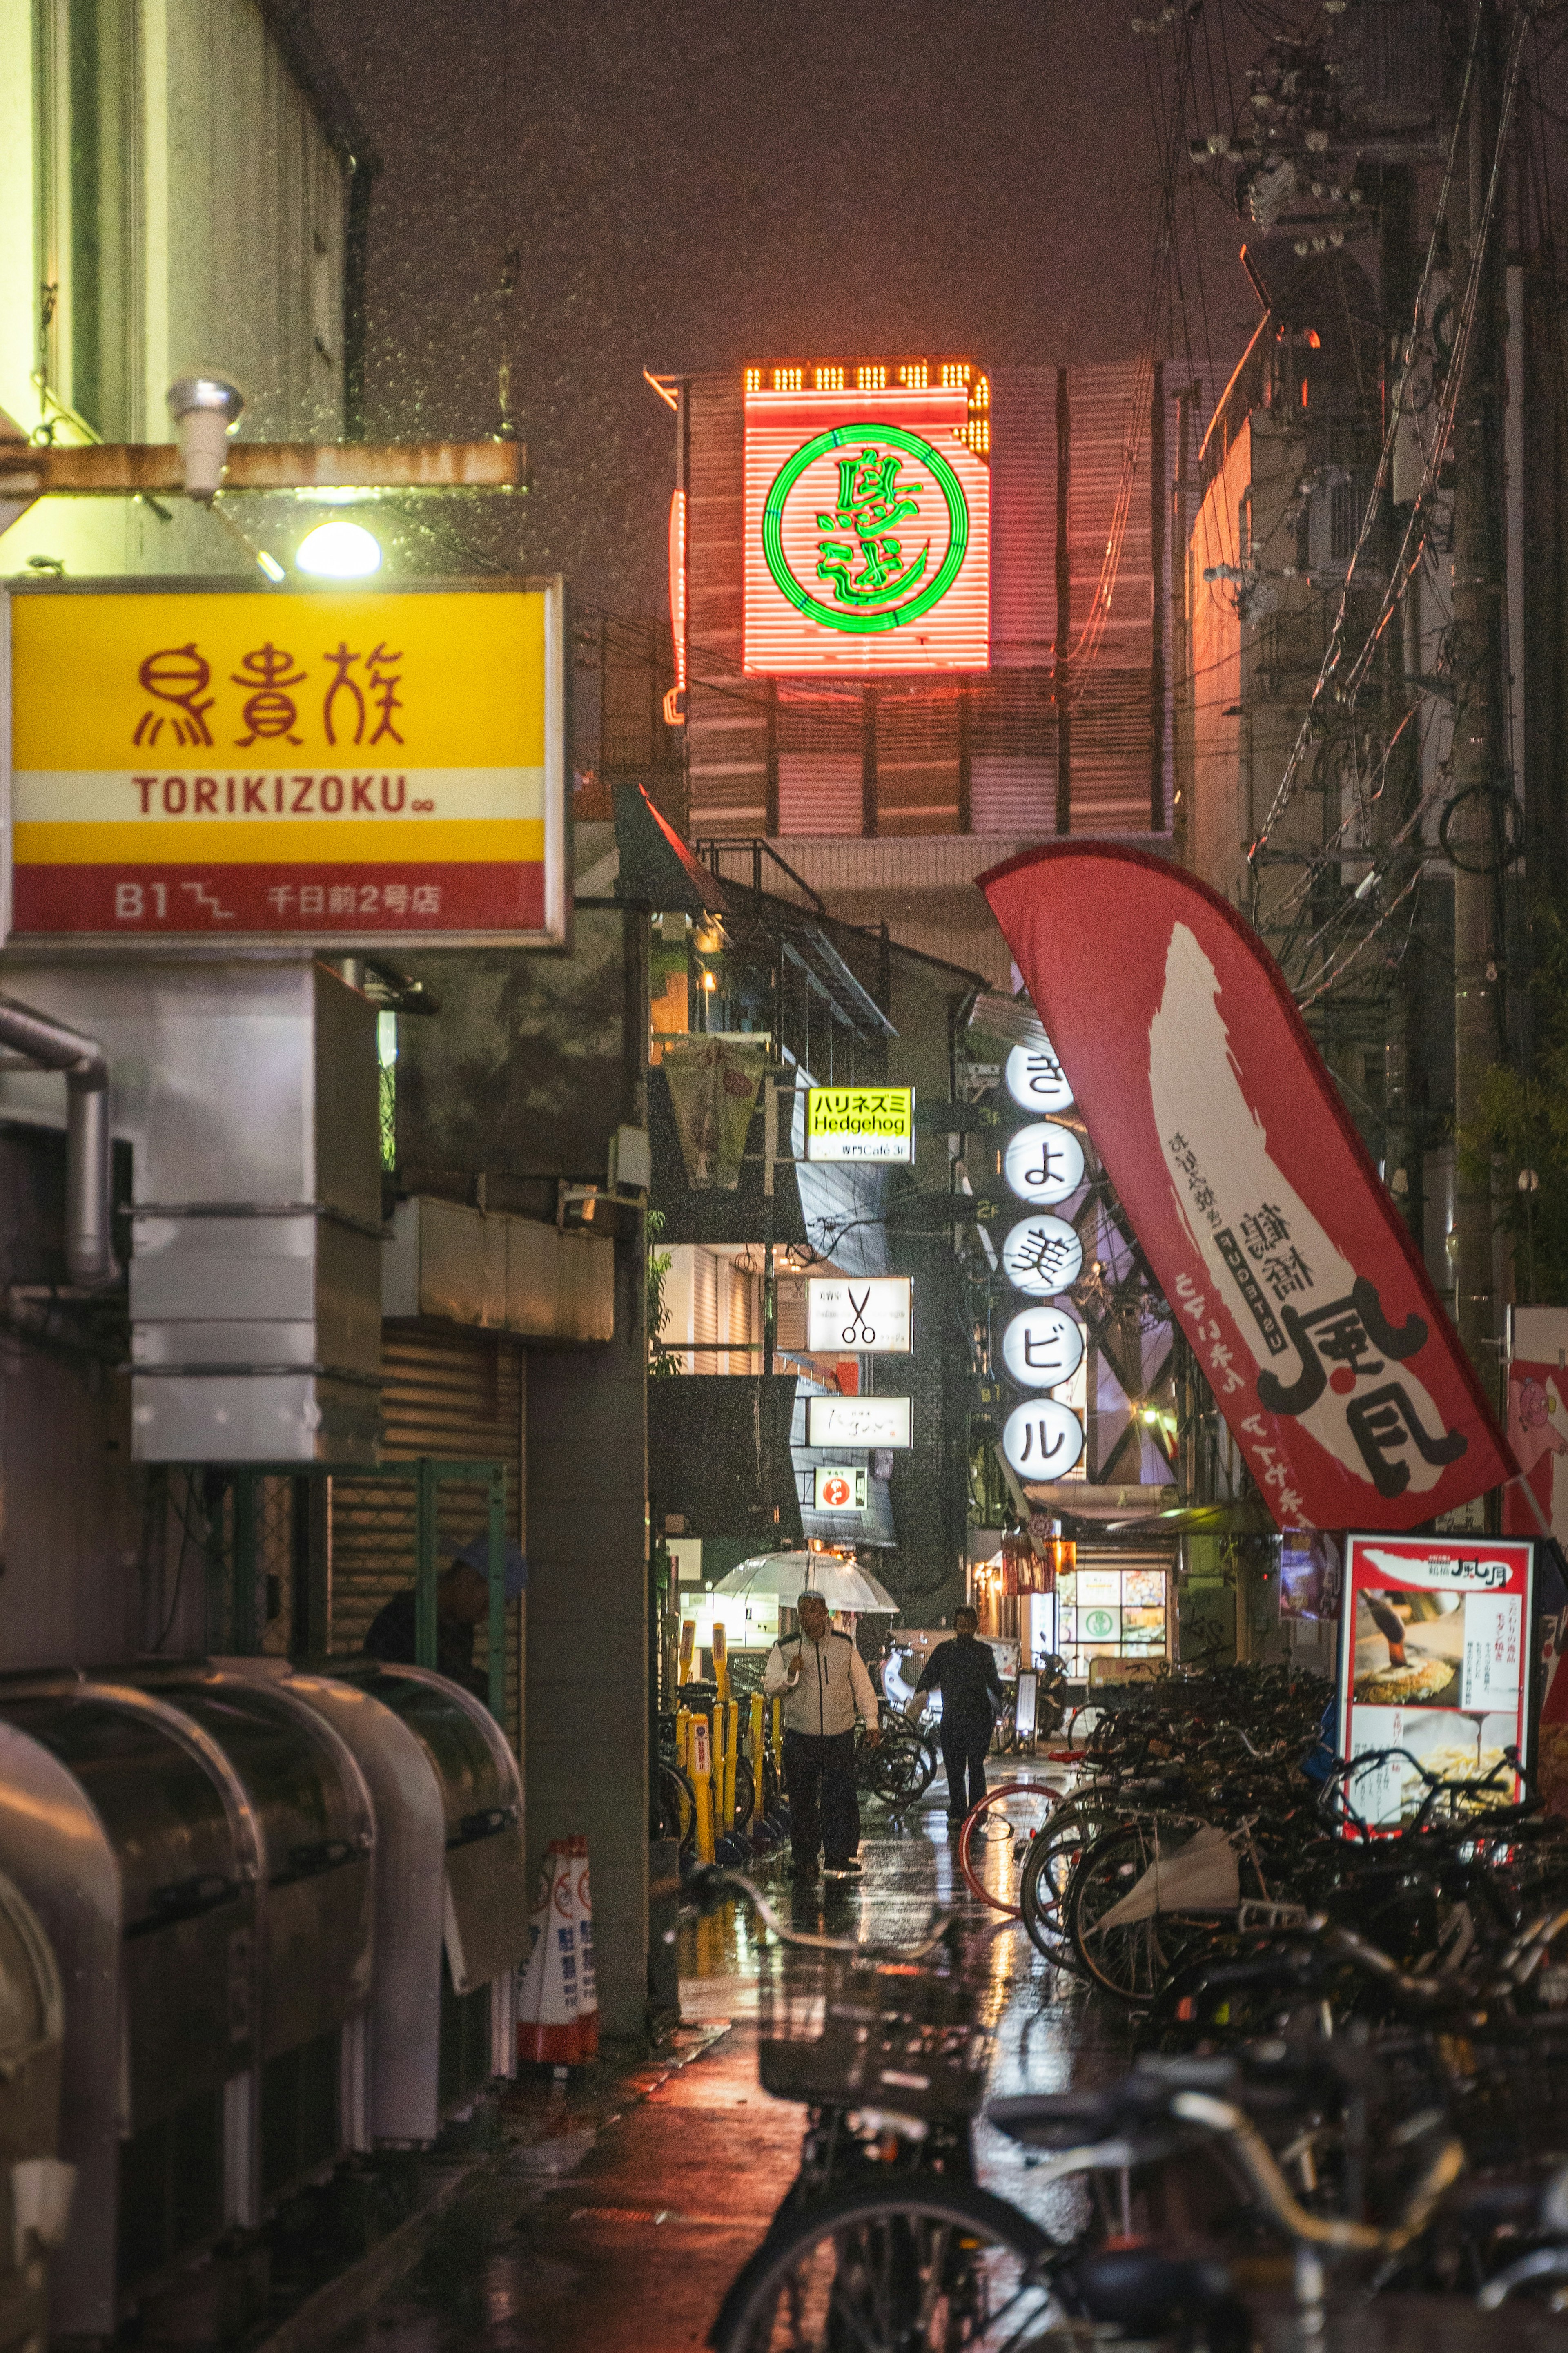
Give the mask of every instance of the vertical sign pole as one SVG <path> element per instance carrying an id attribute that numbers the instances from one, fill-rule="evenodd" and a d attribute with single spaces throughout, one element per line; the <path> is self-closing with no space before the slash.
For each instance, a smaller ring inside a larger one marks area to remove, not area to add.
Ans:
<path id="1" fill-rule="evenodd" d="M 436 1564 L 437 1544 L 437 1483 L 435 1465 L 429 1458 L 421 1457 L 416 1464 L 416 1663 L 422 1667 L 435 1670 L 438 1665 L 437 1598 Z"/>
<path id="2" fill-rule="evenodd" d="M 775 1077 L 767 1075 L 763 1083 L 763 1281 L 762 1493 L 765 1535 L 770 1537 L 779 1514 L 773 1495 L 773 1415 L 774 1397 L 774 1353 L 776 1335 L 776 1274 L 774 1247 L 774 1174 L 778 1150 L 778 1093 Z"/>
<path id="3" fill-rule="evenodd" d="M 258 1557 L 258 1473 L 246 1468 L 236 1472 L 233 1488 L 233 1531 L 232 1552 L 234 1572 L 231 1637 L 234 1651 L 240 1655 L 250 1655 L 258 1649 L 257 1596 Z"/>
<path id="4" fill-rule="evenodd" d="M 497 1464 L 489 1471 L 488 1531 L 489 1612 L 488 1619 L 488 1704 L 492 1715 L 504 1726 L 506 1708 L 506 1629 L 505 1608 L 506 1513 L 507 1482 L 505 1466 Z"/>

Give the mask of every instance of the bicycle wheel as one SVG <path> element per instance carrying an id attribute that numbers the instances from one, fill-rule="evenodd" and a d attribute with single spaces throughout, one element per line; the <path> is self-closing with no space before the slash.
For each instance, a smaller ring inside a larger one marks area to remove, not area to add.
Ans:
<path id="1" fill-rule="evenodd" d="M 976 2188 L 911 2183 L 908 2189 L 850 2188 L 780 2218 L 732 2284 L 708 2340 L 713 2353 L 1000 2353 L 1023 2342 L 1052 2315 L 1055 2299 L 1046 2266 L 1055 2249 L 1047 2236 L 1005 2201 Z"/>
<path id="2" fill-rule="evenodd" d="M 658 1827 L 658 1835 L 677 1838 L 683 1851 L 690 1851 L 695 1836 L 696 1807 L 693 1787 L 684 1772 L 671 1761 L 664 1758 L 659 1765 L 657 1801 Z"/>
<path id="3" fill-rule="evenodd" d="M 982 1836 L 981 1824 L 990 1809 L 1010 1798 L 1027 1797 L 1054 1805 L 1054 1793 L 1035 1784 L 1016 1782 L 988 1791 L 965 1817 L 959 1841 L 958 1854 L 962 1874 L 972 1894 L 982 1903 L 1013 1919 L 1020 1917 L 1020 1907 L 992 1893 L 980 1878 L 973 1849 L 977 1837 Z M 1010 1827 L 1005 1825 L 1005 1835 L 1013 1836 Z"/>
<path id="4" fill-rule="evenodd" d="M 1124 1924 L 1104 1925 L 1106 1916 L 1135 1887 L 1159 1858 L 1178 1849 L 1204 1825 L 1185 1818 L 1138 1818 L 1106 1833 L 1087 1850 L 1073 1877 L 1065 1906 L 1068 1926 L 1080 1962 L 1095 1983 L 1130 2007 L 1145 2007 L 1207 1937 L 1206 1929 L 1168 1913 L 1153 1912 L 1149 1916 Z"/>
<path id="5" fill-rule="evenodd" d="M 1072 1873 L 1091 1844 L 1119 1818 L 1122 1810 L 1107 1800 L 1082 1797 L 1064 1799 L 1036 1838 L 1026 1859 L 1020 1883 L 1020 1909 L 1026 1930 L 1037 1950 L 1055 1966 L 1082 1975 L 1081 1966 L 1066 1923 L 1064 1905 Z"/>
<path id="6" fill-rule="evenodd" d="M 864 1771 L 865 1786 L 895 1810 L 901 1810 L 916 1801 L 930 1781 L 924 1747 L 911 1733 L 886 1732 L 874 1748 L 868 1745 L 858 1752 L 858 1762 Z"/>
<path id="7" fill-rule="evenodd" d="M 751 1820 L 754 1808 L 755 1787 L 751 1759 L 744 1755 L 738 1755 L 735 1765 L 735 1821 L 743 1829 Z"/>

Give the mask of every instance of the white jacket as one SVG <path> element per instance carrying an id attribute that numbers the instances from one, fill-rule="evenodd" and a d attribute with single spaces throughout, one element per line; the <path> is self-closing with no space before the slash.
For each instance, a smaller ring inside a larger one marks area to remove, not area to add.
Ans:
<path id="1" fill-rule="evenodd" d="M 872 1729 L 878 1724 L 878 1704 L 872 1681 L 853 1641 L 846 1634 L 831 1629 L 820 1645 L 797 1632 L 773 1645 L 763 1675 L 763 1691 L 769 1697 L 782 1695 L 785 1730 L 814 1736 L 834 1736 L 853 1730 L 858 1715 Z M 792 1689 L 788 1683 L 788 1671 L 798 1652 L 802 1672 Z"/>

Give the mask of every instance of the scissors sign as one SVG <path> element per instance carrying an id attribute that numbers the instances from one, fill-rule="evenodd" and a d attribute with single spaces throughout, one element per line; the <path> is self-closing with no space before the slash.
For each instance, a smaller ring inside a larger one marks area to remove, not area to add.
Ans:
<path id="1" fill-rule="evenodd" d="M 845 1345 L 854 1345 L 858 1335 L 864 1345 L 870 1345 L 876 1339 L 875 1328 L 865 1319 L 870 1297 L 870 1289 L 868 1284 L 858 1299 L 852 1288 L 848 1289 L 848 1300 L 851 1312 L 851 1323 L 843 1329 L 842 1338 Z"/>

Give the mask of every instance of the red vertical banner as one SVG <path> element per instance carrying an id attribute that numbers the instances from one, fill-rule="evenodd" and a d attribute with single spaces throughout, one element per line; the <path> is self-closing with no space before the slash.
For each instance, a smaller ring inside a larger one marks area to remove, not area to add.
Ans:
<path id="1" fill-rule="evenodd" d="M 1159 858 L 1103 844 L 1060 842 L 1015 860 L 980 879 L 1131 1223 L 1279 1526 L 1402 1530 L 1469 1501 L 1513 1474 L 1507 1444 L 1436 1293 L 1275 965 L 1247 924 L 1216 894 Z"/>

